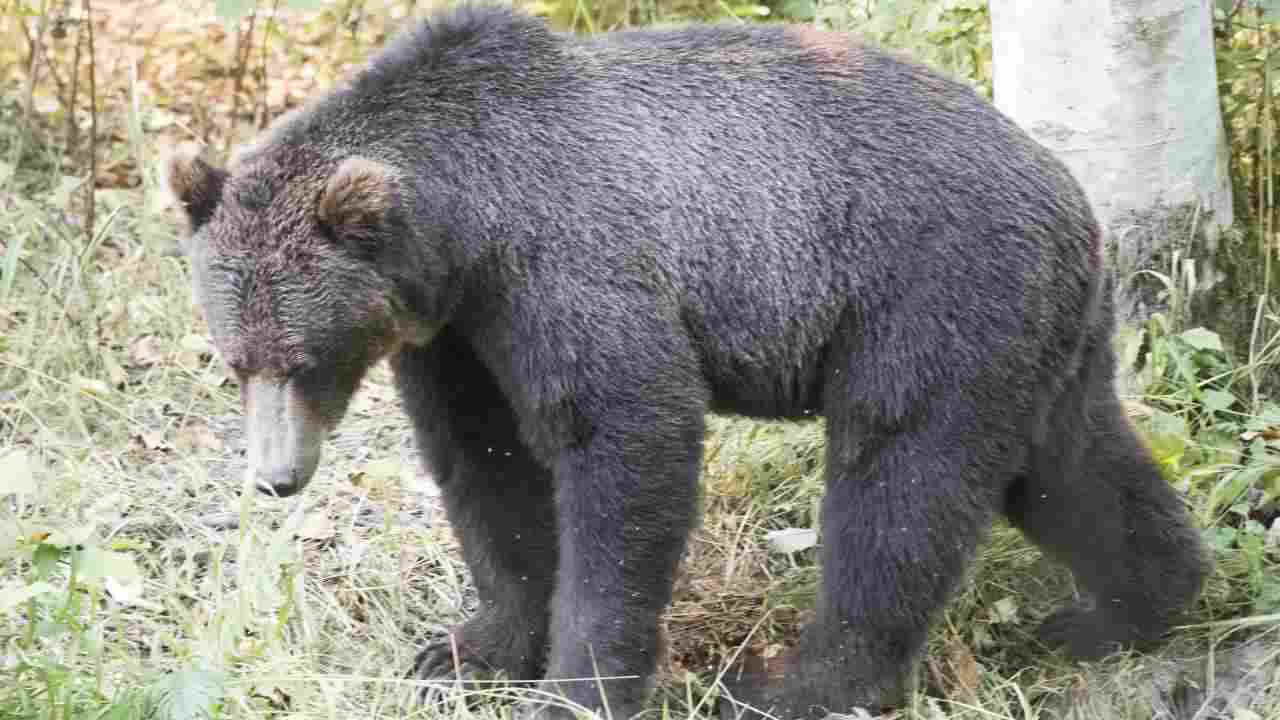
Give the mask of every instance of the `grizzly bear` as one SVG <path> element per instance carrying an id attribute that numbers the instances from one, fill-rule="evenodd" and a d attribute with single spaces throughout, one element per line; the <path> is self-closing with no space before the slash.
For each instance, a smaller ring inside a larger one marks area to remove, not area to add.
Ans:
<path id="1" fill-rule="evenodd" d="M 321 447 L 370 365 L 387 358 L 426 464 L 437 480 L 482 604 L 453 634 L 460 662 L 522 679 L 546 678 L 567 701 L 623 719 L 641 711 L 661 652 L 660 623 L 695 516 L 707 412 L 787 419 L 825 416 L 827 472 L 821 531 L 822 582 L 814 619 L 790 654 L 743 678 L 736 698 L 784 718 L 900 703 L 933 618 L 957 586 L 994 518 L 1002 513 L 1072 572 L 1091 597 L 1047 620 L 1042 638 L 1082 658 L 1157 641 L 1199 593 L 1208 560 L 1188 514 L 1128 423 L 1113 386 L 1112 315 L 1100 230 L 1082 190 L 1060 162 L 966 86 L 841 34 L 784 26 L 709 26 L 628 31 L 583 39 L 551 32 L 541 21 L 508 10 L 464 8 L 439 15 L 393 41 L 348 82 L 283 119 L 224 170 L 183 149 L 169 163 L 169 185 L 185 209 L 194 288 L 216 347 L 239 378 L 246 416 L 250 471 L 263 491 L 285 496 L 302 490 L 318 465 Z M 415 671 L 427 678 L 454 674 L 453 644 L 441 642 L 422 651 Z M 547 717 L 569 716 L 562 706 L 534 708 Z"/>

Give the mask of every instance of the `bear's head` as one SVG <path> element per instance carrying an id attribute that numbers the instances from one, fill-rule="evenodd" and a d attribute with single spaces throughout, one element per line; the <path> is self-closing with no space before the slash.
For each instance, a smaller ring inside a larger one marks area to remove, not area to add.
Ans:
<path id="1" fill-rule="evenodd" d="M 363 375 L 373 364 L 406 343 L 425 344 L 433 332 L 405 291 L 404 270 L 390 269 L 407 261 L 402 182 L 395 168 L 360 156 L 337 160 L 294 156 L 284 159 L 257 158 L 226 170 L 205 162 L 195 147 L 185 146 L 173 152 L 167 164 L 167 186 L 184 211 L 189 231 L 184 248 L 191 262 L 195 298 L 209 326 L 214 346 L 239 379 L 246 424 L 249 472 L 258 489 L 285 497 L 305 487 L 317 467 L 323 441 L 341 418 Z"/>

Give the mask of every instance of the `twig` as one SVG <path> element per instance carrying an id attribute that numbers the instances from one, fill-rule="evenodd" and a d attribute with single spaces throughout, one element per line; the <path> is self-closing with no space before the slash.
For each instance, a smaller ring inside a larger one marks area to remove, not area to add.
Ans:
<path id="1" fill-rule="evenodd" d="M 269 87 L 270 73 L 268 72 L 269 44 L 272 30 L 275 25 L 279 8 L 280 0 L 273 0 L 271 12 L 264 30 L 261 58 L 262 80 L 259 98 L 261 110 L 261 119 L 257 128 L 262 129 L 269 125 L 271 121 L 271 109 L 269 105 Z"/>
<path id="2" fill-rule="evenodd" d="M 19 257 L 18 261 L 31 275 L 35 279 L 42 285 L 50 296 L 57 296 L 57 294 L 44 278 L 38 272 L 26 259 Z M 63 313 L 69 315 L 64 305 L 63 307 Z"/>
<path id="3" fill-rule="evenodd" d="M 1260 330 L 1268 293 L 1262 292 L 1259 296 L 1250 336 L 1250 363 L 1249 374 L 1252 392 L 1251 401 L 1251 409 L 1254 414 L 1261 415 L 1260 382 L 1259 376 L 1261 360 L 1258 356 L 1257 344 L 1260 338 Z"/>
<path id="4" fill-rule="evenodd" d="M 66 152 L 69 157 L 74 158 L 78 139 L 78 123 L 76 109 L 78 94 L 79 67 L 84 33 L 84 23 L 79 23 L 76 31 L 70 82 L 70 89 L 67 102 Z"/>
<path id="5" fill-rule="evenodd" d="M 229 113 L 229 125 L 224 146 L 224 155 L 228 155 L 234 143 L 242 89 L 243 81 L 252 47 L 252 41 L 257 19 L 257 0 L 249 17 L 247 29 L 238 33 L 235 54 L 233 73 L 232 104 Z"/>
<path id="6" fill-rule="evenodd" d="M 87 239 L 92 243 L 94 236 L 95 210 L 96 200 L 97 148 L 98 136 L 96 78 L 96 55 L 91 0 L 83 0 L 84 17 L 83 21 L 88 28 L 89 73 L 90 115 L 90 134 L 88 146 L 89 158 L 89 175 L 87 187 L 87 200 L 85 230 Z"/>
<path id="7" fill-rule="evenodd" d="M 27 38 L 29 47 L 28 71 L 27 84 L 22 111 L 22 123 L 23 131 L 18 134 L 18 141 L 14 144 L 12 164 L 16 165 L 24 150 L 24 142 L 31 127 L 31 116 L 34 106 L 34 90 L 38 81 L 39 61 L 42 55 L 43 40 L 47 23 L 48 9 L 48 0 L 42 0 L 35 31 L 34 37 L 24 34 Z"/>

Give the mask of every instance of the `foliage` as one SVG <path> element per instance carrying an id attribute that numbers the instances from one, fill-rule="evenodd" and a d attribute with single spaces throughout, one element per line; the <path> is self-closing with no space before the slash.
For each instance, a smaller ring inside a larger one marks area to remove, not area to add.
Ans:
<path id="1" fill-rule="evenodd" d="M 1240 12 L 1247 9 L 1252 9 L 1258 12 L 1260 19 L 1266 22 L 1273 22 L 1280 21 L 1280 3 L 1275 0 L 1214 0 L 1214 12 L 1220 17 L 1226 17 Z"/>
<path id="2" fill-rule="evenodd" d="M 383 371 L 376 372 L 326 452 L 334 460 L 309 497 L 275 505 L 237 494 L 235 467 L 236 390 L 203 339 L 156 187 L 157 148 L 177 140 L 199 140 L 223 152 L 343 76 L 366 52 L 427 6 L 410 0 L 79 0 L 0 0 L 0 67 L 18 69 L 0 76 L 0 644 L 0 718 L 93 718 L 403 717 L 398 675 L 425 631 L 438 632 L 472 607 L 473 596 L 430 485 L 400 440 L 408 434 Z M 1202 619 L 1263 627 L 1280 607 L 1280 406 L 1249 383 L 1256 368 L 1277 365 L 1280 339 L 1263 338 L 1246 358 L 1208 329 L 1185 327 L 1180 301 L 1121 348 L 1141 369 L 1134 417 L 1170 480 L 1182 490 L 1215 549 L 1218 569 L 1200 609 Z M 745 645 L 768 654 L 784 647 L 813 603 L 823 468 L 822 421 L 785 425 L 714 417 L 707 442 L 705 527 L 695 538 L 669 620 L 672 648 L 670 715 L 701 707 L 719 662 Z M 1056 700 L 1133 668 L 1117 660 L 1092 673 L 1026 649 L 1025 628 L 1060 597 L 1036 596 L 1055 576 L 1014 530 L 999 526 L 970 579 L 934 633 L 926 675 L 931 690 L 907 716 L 987 718 L 1053 716 Z M 928 61 L 991 95 L 991 36 L 986 6 L 977 0 L 531 0 L 526 5 L 562 28 L 585 32 L 672 21 L 803 22 L 855 32 Z M 1218 2 L 1219 75 L 1238 191 L 1254 244 L 1274 242 L 1276 2 Z M 459 704 L 425 717 L 500 715 Z M 1251 705 L 1264 717 L 1276 714 L 1274 700 Z M 1193 644 L 1219 637 L 1212 628 L 1191 634 Z M 1143 699 L 1128 716 L 1152 716 Z M 1266 310 L 1259 326 L 1280 327 Z"/>
<path id="3" fill-rule="evenodd" d="M 1278 207 L 1275 189 L 1278 169 L 1275 161 L 1280 124 L 1275 96 L 1279 81 L 1275 72 L 1280 66 L 1280 53 L 1276 52 L 1277 23 L 1280 19 L 1280 4 L 1255 0 L 1219 0 L 1215 5 L 1215 33 L 1217 44 L 1217 70 L 1224 125 L 1228 134 L 1232 178 L 1237 218 L 1243 218 L 1258 249 L 1249 255 L 1261 261 L 1247 271 L 1252 277 L 1236 278 L 1236 284 L 1248 285 L 1251 278 L 1254 292 L 1269 296 L 1273 288 L 1273 261 L 1280 253 L 1280 238 L 1277 234 Z"/>
<path id="4" fill-rule="evenodd" d="M 832 29 L 855 31 L 886 46 L 903 50 L 957 78 L 970 82 L 981 93 L 990 99 L 992 93 L 992 57 L 990 20 L 986 2 L 979 0 L 858 0 L 842 3 L 832 3 L 821 0 L 791 0 L 783 9 L 783 16 L 789 19 L 811 20 Z"/>
<path id="5" fill-rule="evenodd" d="M 1280 611 L 1280 577 L 1277 573 L 1277 537 L 1269 528 L 1280 525 L 1280 403 L 1265 402 L 1254 415 L 1236 394 L 1243 372 L 1231 359 L 1218 334 L 1200 327 L 1171 334 L 1166 318 L 1157 314 L 1150 319 L 1139 376 L 1145 403 L 1137 407 L 1152 450 L 1169 479 L 1190 495 L 1208 540 L 1218 555 L 1219 581 L 1226 594 L 1220 601 L 1258 614 Z"/>
<path id="6" fill-rule="evenodd" d="M 188 668 L 169 675 L 155 685 L 153 690 L 157 720 L 211 720 L 219 716 L 218 709 L 225 690 L 225 679 L 222 674 L 202 669 Z"/>

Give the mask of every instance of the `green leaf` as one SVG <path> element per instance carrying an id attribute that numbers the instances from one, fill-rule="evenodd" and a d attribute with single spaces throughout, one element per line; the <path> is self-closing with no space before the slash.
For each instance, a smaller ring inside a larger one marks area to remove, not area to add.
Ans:
<path id="1" fill-rule="evenodd" d="M 56 588 L 46 582 L 38 581 L 27 585 L 22 585 L 0 589 L 0 612 L 5 612 L 24 604 L 30 599 L 39 595 L 55 592 Z"/>
<path id="2" fill-rule="evenodd" d="M 1269 424 L 1275 426 L 1280 426 L 1280 405 L 1268 402 L 1263 404 L 1260 417 L 1264 424 Z"/>
<path id="3" fill-rule="evenodd" d="M 1229 527 L 1215 527 L 1206 529 L 1206 540 L 1216 551 L 1223 552 L 1229 551 L 1234 544 L 1237 532 L 1236 529 Z"/>
<path id="4" fill-rule="evenodd" d="M 25 240 L 25 236 L 19 233 L 15 236 L 10 236 L 3 260 L 0 264 L 0 302 L 4 302 L 10 298 L 17 275 L 20 258 Z M 11 165 L 4 163 L 5 167 L 0 169 L 0 183 L 7 182 L 12 175 L 13 169 Z"/>
<path id="5" fill-rule="evenodd" d="M 0 455 L 0 495 L 11 494 L 33 494 L 37 489 L 34 467 L 27 453 L 22 450 L 16 450 Z"/>
<path id="6" fill-rule="evenodd" d="M 99 716 L 98 720 L 134 720 L 141 717 L 147 717 L 148 713 L 145 695 L 137 690 L 130 689 L 118 692 L 108 709 Z"/>
<path id="7" fill-rule="evenodd" d="M 1125 368 L 1132 368 L 1137 367 L 1139 356 L 1146 340 L 1146 331 L 1139 327 L 1124 326 L 1117 331 L 1115 345 L 1119 348 L 1118 352 L 1120 365 Z"/>
<path id="8" fill-rule="evenodd" d="M 816 3 L 812 0 L 786 0 L 781 7 L 781 13 L 784 17 L 795 20 L 801 20 L 808 21 L 812 20 L 816 17 L 817 9 Z"/>
<path id="9" fill-rule="evenodd" d="M 1010 623 L 1016 620 L 1019 607 L 1017 601 L 1012 597 L 1004 597 L 995 603 L 993 609 L 994 619 L 996 623 Z"/>
<path id="10" fill-rule="evenodd" d="M 1280 464 L 1274 464 L 1264 470 L 1260 482 L 1265 492 L 1264 499 L 1265 502 L 1271 502 L 1280 497 Z"/>
<path id="11" fill-rule="evenodd" d="M 1240 498 L 1249 488 L 1262 479 L 1266 467 L 1259 465 L 1250 465 L 1227 475 L 1217 483 L 1211 494 L 1211 507 L 1218 507 L 1224 503 L 1233 503 Z"/>
<path id="12" fill-rule="evenodd" d="M 1256 0 L 1256 4 L 1262 13 L 1262 19 L 1266 22 L 1275 22 L 1280 21 L 1280 1 L 1276 0 Z"/>
<path id="13" fill-rule="evenodd" d="M 1228 392 L 1210 389 L 1205 391 L 1202 395 L 1202 401 L 1206 409 L 1211 412 L 1217 412 L 1225 410 L 1232 406 L 1236 401 L 1235 396 Z"/>
<path id="14" fill-rule="evenodd" d="M 1147 445 L 1158 464 L 1171 474 L 1180 474 L 1181 461 L 1186 452 L 1189 440 L 1185 420 L 1178 416 L 1155 409 L 1151 418 L 1148 432 Z"/>
<path id="15" fill-rule="evenodd" d="M 154 686 L 153 691 L 156 702 L 155 713 L 156 720 L 202 720 L 214 718 L 216 707 L 225 693 L 225 677 L 220 673 L 198 668 L 187 668 L 168 675 Z"/>
<path id="16" fill-rule="evenodd" d="M 141 574 L 132 556 L 126 553 L 111 552 L 95 546 L 88 546 L 74 553 L 80 577 L 84 579 L 96 579 L 113 578 L 126 582 L 141 580 Z"/>
<path id="17" fill-rule="evenodd" d="M 1153 413 L 1151 419 L 1151 433 L 1158 435 L 1169 435 L 1181 437 L 1186 437 L 1188 433 L 1186 421 L 1180 416 L 1156 409 Z"/>
<path id="18" fill-rule="evenodd" d="M 33 553 L 32 562 L 37 578 L 46 578 L 55 570 L 62 556 L 63 552 L 61 548 L 53 544 L 47 543 L 39 543 Z"/>
<path id="19" fill-rule="evenodd" d="M 226 21 L 233 21 L 238 20 L 256 9 L 257 4 L 256 0 L 216 0 L 215 5 L 215 12 L 218 17 Z"/>
<path id="20" fill-rule="evenodd" d="M 326 5 L 326 0 L 286 0 L 283 4 L 283 8 L 296 11 L 310 11 L 322 9 Z"/>
<path id="21" fill-rule="evenodd" d="M 144 601 L 142 597 L 145 588 L 143 576 L 131 554 L 127 553 L 109 551 L 95 546 L 88 546 L 75 553 L 79 575 L 84 581 L 100 581 L 114 600 L 126 604 L 150 607 L 151 603 Z"/>
<path id="22" fill-rule="evenodd" d="M 1220 337 L 1217 333 L 1201 327 L 1197 327 L 1188 330 L 1181 333 L 1179 337 L 1197 350 L 1209 350 L 1222 352 L 1224 348 Z"/>
<path id="23" fill-rule="evenodd" d="M 1268 577 L 1264 577 L 1258 595 L 1253 605 L 1253 611 L 1256 613 L 1269 613 L 1280 610 L 1280 582 L 1273 578 Z"/>
<path id="24" fill-rule="evenodd" d="M 1221 468 L 1213 468 L 1213 464 L 1235 465 L 1240 463 L 1243 454 L 1240 446 L 1239 433 L 1238 429 L 1228 429 L 1231 423 L 1221 423 L 1215 427 L 1203 430 L 1196 436 L 1197 443 L 1206 454 L 1205 462 L 1209 463 L 1210 471 L 1214 476 L 1221 472 Z"/>

